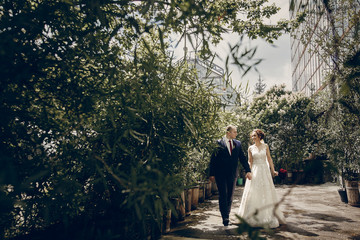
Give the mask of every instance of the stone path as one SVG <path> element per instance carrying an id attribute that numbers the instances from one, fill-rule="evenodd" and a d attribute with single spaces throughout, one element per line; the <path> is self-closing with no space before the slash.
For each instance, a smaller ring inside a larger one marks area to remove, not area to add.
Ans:
<path id="1" fill-rule="evenodd" d="M 337 191 L 338 186 L 332 183 L 328 183 L 320 185 L 280 185 L 275 187 L 279 197 L 284 199 L 280 207 L 286 218 L 287 224 L 276 229 L 268 231 L 261 230 L 262 236 L 268 239 L 312 239 L 316 240 L 339 239 L 345 239 L 360 240 L 360 208 L 354 207 L 341 202 L 340 197 Z M 190 213 L 183 222 L 178 222 L 171 230 L 168 234 L 162 236 L 162 240 L 221 239 L 248 239 L 246 235 L 239 235 L 237 232 L 237 225 L 231 225 L 227 227 L 222 226 L 222 222 L 218 207 L 217 194 L 211 198 L 200 204 L 198 208 Z M 232 212 L 230 218 L 231 222 L 236 223 L 236 213 L 240 204 L 243 187 L 236 187 Z"/>

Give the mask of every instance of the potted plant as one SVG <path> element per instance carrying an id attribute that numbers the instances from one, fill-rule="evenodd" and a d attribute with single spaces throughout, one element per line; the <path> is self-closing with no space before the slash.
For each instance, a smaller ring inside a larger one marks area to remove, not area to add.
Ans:
<path id="1" fill-rule="evenodd" d="M 280 168 L 279 173 L 279 175 L 278 175 L 280 179 L 281 183 L 285 183 L 284 182 L 287 177 L 287 170 L 286 169 Z"/>
<path id="2" fill-rule="evenodd" d="M 347 200 L 349 205 L 353 206 L 360 207 L 359 187 L 359 170 L 357 169 L 346 168 L 346 170 L 344 174 L 346 191 Z"/>

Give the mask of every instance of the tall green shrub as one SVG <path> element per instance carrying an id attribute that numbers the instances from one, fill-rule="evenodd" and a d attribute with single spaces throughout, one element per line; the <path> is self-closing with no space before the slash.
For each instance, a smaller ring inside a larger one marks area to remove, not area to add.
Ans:
<path id="1" fill-rule="evenodd" d="M 72 237 L 76 239 L 141 239 L 150 234 L 155 234 L 164 209 L 170 207 L 169 198 L 171 194 L 176 195 L 181 186 L 177 177 L 184 169 L 187 154 L 195 148 L 205 150 L 215 135 L 219 104 L 210 87 L 199 83 L 195 73 L 185 65 L 176 65 L 168 51 L 167 37 L 170 32 L 183 33 L 185 29 L 202 37 L 203 43 L 201 52 L 203 57 L 211 55 L 209 48 L 211 40 L 215 43 L 221 39 L 221 34 L 231 29 L 240 34 L 248 34 L 253 38 L 260 36 L 270 41 L 281 34 L 280 30 L 289 28 L 284 21 L 275 28 L 266 26 L 261 21 L 263 17 L 268 17 L 277 11 L 276 6 L 262 7 L 262 3 L 241 2 L 229 0 L 215 1 L 85 1 L 81 0 L 65 1 L 3 0 L 0 7 L 0 70 L 1 80 L 0 129 L 1 133 L 0 154 L 2 167 L 0 171 L 1 198 L 0 237 L 29 234 L 39 239 L 48 239 L 49 235 L 62 239 Z M 237 13 L 242 10 L 247 11 L 250 17 L 247 21 L 237 19 Z M 239 63 L 248 58 L 246 53 L 235 60 Z"/>
<path id="2" fill-rule="evenodd" d="M 311 145 L 312 132 L 308 131 L 311 124 L 308 118 L 308 109 L 307 107 L 311 100 L 300 93 L 295 93 L 285 90 L 285 86 L 274 86 L 262 95 L 255 98 L 253 100 L 247 108 L 242 110 L 246 114 L 250 116 L 254 123 L 254 127 L 262 129 L 266 134 L 265 140 L 269 145 L 273 157 L 274 163 L 277 168 L 296 169 L 301 168 L 302 160 L 307 157 L 309 145 Z"/>

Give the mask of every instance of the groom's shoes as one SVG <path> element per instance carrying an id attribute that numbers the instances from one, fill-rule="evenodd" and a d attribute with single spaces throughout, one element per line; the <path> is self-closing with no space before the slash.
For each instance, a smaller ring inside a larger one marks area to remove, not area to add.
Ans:
<path id="1" fill-rule="evenodd" d="M 229 220 L 230 219 L 227 218 L 223 219 L 223 222 L 224 226 L 228 226 L 229 224 Z"/>

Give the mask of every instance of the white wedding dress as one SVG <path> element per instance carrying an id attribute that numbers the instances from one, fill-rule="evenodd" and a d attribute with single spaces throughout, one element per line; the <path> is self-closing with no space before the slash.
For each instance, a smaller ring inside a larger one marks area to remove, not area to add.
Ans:
<path id="1" fill-rule="evenodd" d="M 279 208 L 279 205 L 276 206 L 279 202 L 277 197 L 270 170 L 266 157 L 266 144 L 262 144 L 259 148 L 254 145 L 250 146 L 249 149 L 252 154 L 253 160 L 252 169 L 251 167 L 252 180 L 246 180 L 243 194 L 238 214 L 241 217 L 249 224 L 253 227 L 262 227 L 275 228 L 279 226 L 279 223 L 284 224 L 285 220 L 283 215 Z"/>

